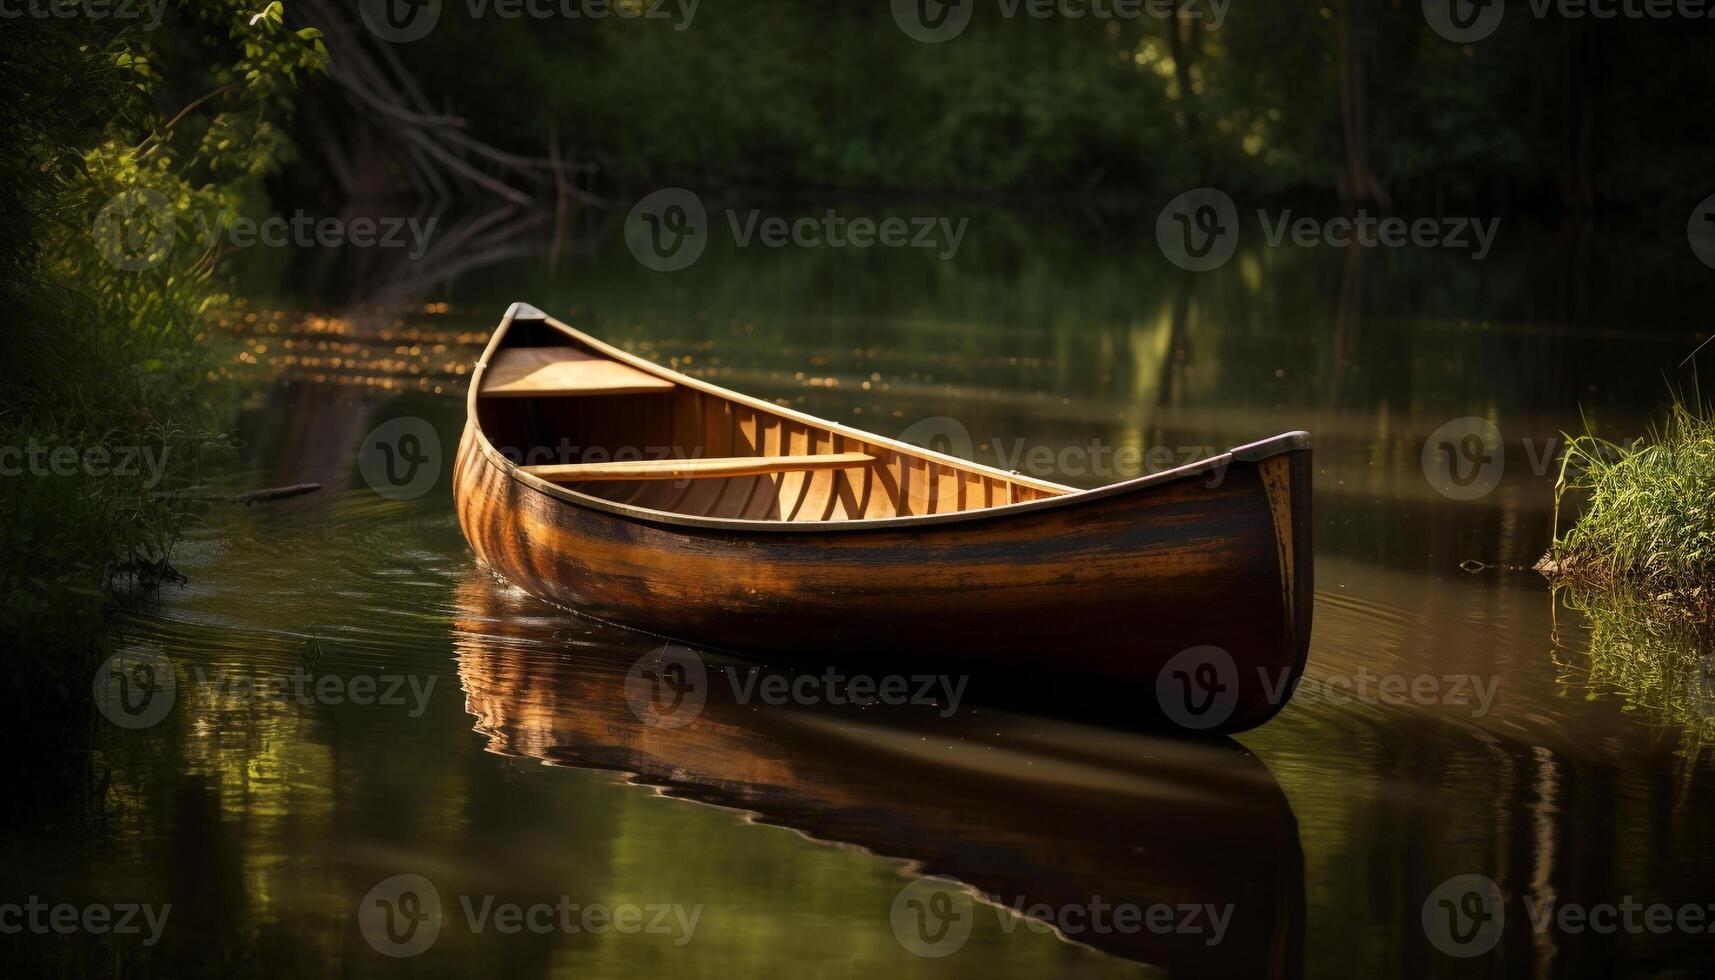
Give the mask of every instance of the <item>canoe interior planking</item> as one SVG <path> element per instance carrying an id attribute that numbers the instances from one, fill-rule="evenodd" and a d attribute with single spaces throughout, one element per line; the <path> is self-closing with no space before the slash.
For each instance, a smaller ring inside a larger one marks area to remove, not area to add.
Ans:
<path id="1" fill-rule="evenodd" d="M 481 380 L 477 409 L 483 429 L 494 446 L 529 473 L 586 494 L 619 503 L 701 517 L 759 520 L 828 521 L 951 513 L 1040 499 L 1066 492 L 1066 488 L 904 451 L 889 441 L 860 438 L 797 418 L 661 379 L 557 338 L 551 346 L 501 348 Z M 631 461 L 691 462 L 697 460 L 721 460 L 737 472 L 641 472 L 631 479 L 612 467 Z M 586 479 L 578 480 L 579 466 L 590 466 Z M 824 456 L 829 460 L 780 463 Z"/>
<path id="2" fill-rule="evenodd" d="M 874 457 L 866 453 L 827 453 L 801 456 L 749 456 L 714 458 L 670 458 L 598 463 L 560 464 L 521 467 L 522 471 L 553 482 L 574 483 L 586 480 L 684 479 L 747 476 L 799 470 L 834 469 L 866 466 L 874 462 Z"/>

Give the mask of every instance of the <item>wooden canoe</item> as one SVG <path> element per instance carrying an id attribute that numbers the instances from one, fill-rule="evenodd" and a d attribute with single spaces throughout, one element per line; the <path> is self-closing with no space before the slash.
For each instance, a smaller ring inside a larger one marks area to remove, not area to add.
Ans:
<path id="1" fill-rule="evenodd" d="M 515 585 L 576 612 L 711 650 L 872 673 L 936 670 L 965 676 L 978 703 L 1054 702 L 1088 719 L 1146 727 L 1173 725 L 1210 733 L 1248 729 L 1276 714 L 1295 686 L 1308 650 L 1312 590 L 1309 436 L 1291 432 L 1188 465 L 1086 491 L 984 466 L 813 417 L 681 374 L 607 345 L 523 304 L 512 305 L 474 368 L 453 484 L 459 520 L 478 558 Z"/>

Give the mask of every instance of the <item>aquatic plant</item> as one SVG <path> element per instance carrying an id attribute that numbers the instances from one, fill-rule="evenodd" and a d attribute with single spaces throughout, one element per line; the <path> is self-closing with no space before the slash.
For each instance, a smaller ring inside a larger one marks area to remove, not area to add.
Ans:
<path id="1" fill-rule="evenodd" d="M 1555 488 L 1555 548 L 1540 568 L 1552 577 L 1579 587 L 1621 591 L 1708 622 L 1715 598 L 1715 418 L 1695 395 L 1689 400 L 1677 396 L 1665 421 L 1646 436 L 1621 445 L 1589 432 L 1570 438 Z M 1580 515 L 1564 535 L 1558 535 L 1561 509 L 1569 496 L 1584 501 Z"/>

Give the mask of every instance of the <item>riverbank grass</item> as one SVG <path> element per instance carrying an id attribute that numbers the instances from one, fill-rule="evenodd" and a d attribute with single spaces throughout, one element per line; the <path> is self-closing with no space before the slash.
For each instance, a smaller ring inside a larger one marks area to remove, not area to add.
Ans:
<path id="1" fill-rule="evenodd" d="M 1665 422 L 1642 438 L 1624 445 L 1602 439 L 1591 432 L 1570 439 L 1556 486 L 1554 547 L 1542 570 L 1570 584 L 1626 592 L 1642 599 L 1691 612 L 1707 622 L 1715 606 L 1715 414 L 1696 397 L 1689 401 L 1677 397 Z M 1582 512 L 1564 535 L 1559 535 L 1561 507 L 1569 498 L 1582 501 Z"/>

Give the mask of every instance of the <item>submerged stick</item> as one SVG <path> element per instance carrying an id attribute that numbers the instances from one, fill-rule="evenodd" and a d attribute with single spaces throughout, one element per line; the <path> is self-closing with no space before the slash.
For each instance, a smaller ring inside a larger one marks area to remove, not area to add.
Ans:
<path id="1" fill-rule="evenodd" d="M 297 496 L 321 490 L 321 484 L 312 482 L 272 488 L 260 489 L 238 494 L 215 498 L 216 502 L 243 503 L 268 502 Z"/>
<path id="2" fill-rule="evenodd" d="M 312 482 L 272 488 L 259 489 L 237 494 L 216 496 L 198 495 L 187 492 L 174 493 L 165 495 L 172 499 L 222 503 L 245 503 L 268 502 L 297 496 L 321 490 L 321 484 Z"/>

